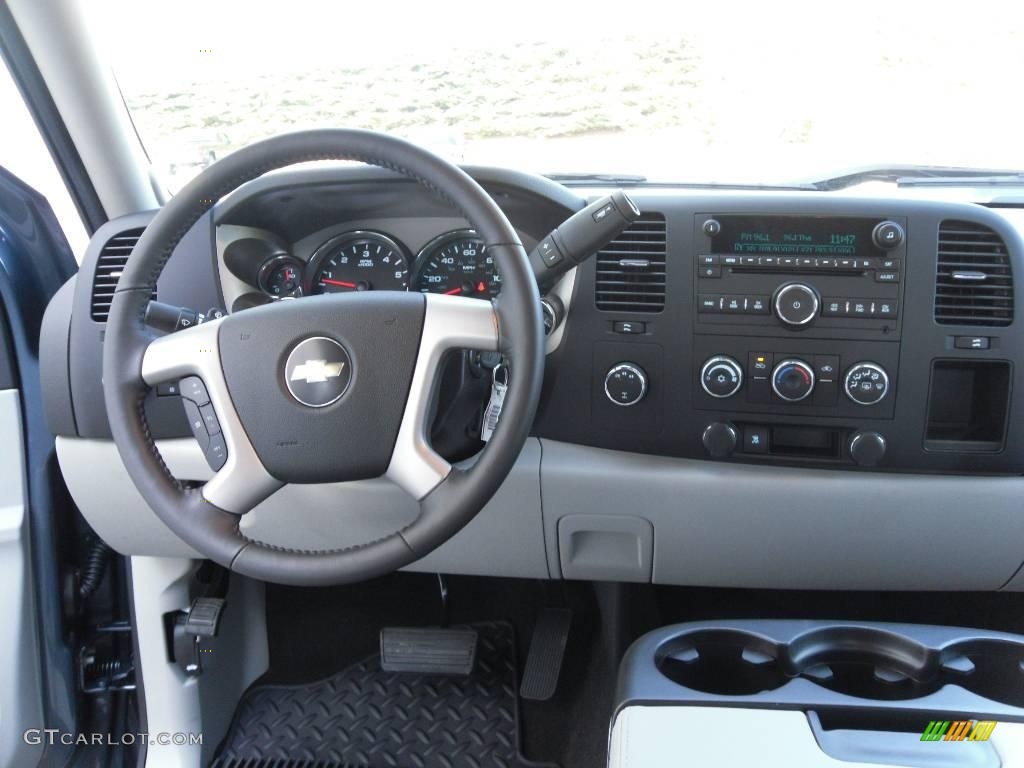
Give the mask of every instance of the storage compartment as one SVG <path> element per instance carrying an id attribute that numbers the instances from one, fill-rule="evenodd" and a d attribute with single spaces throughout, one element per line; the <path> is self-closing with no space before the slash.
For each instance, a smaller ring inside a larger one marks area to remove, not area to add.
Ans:
<path id="1" fill-rule="evenodd" d="M 622 701 L 676 701 L 711 704 L 731 702 L 826 712 L 832 708 L 858 712 L 861 717 L 892 719 L 899 711 L 933 712 L 932 720 L 947 712 L 953 718 L 968 716 L 1024 720 L 1024 638 L 1011 634 L 937 626 L 768 620 L 743 622 L 693 623 L 657 630 L 638 641 L 627 654 L 619 676 Z"/>
<path id="2" fill-rule="evenodd" d="M 936 360 L 933 365 L 928 405 L 928 416 L 924 448 L 929 451 L 974 452 L 992 452 L 1001 450 L 1004 444 L 1007 413 L 1011 384 L 1011 364 L 1003 361 Z"/>

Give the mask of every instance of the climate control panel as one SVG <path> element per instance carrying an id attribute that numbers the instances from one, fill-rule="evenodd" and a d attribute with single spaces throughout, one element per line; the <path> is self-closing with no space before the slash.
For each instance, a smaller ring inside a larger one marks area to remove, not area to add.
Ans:
<path id="1" fill-rule="evenodd" d="M 787 339 L 766 340 L 758 337 L 696 337 L 696 353 L 694 406 L 699 409 L 742 413 L 772 413 L 820 416 L 842 415 L 857 418 L 891 418 L 894 405 L 895 372 L 898 367 L 899 344 L 861 341 L 833 342 L 807 339 L 796 345 Z"/>

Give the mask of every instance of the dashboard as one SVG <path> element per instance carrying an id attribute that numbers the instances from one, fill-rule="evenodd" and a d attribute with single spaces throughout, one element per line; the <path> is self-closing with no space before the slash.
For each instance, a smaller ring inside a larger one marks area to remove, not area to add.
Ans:
<path id="1" fill-rule="evenodd" d="M 566 276 L 553 291 L 563 309 L 549 326 L 544 390 L 521 473 L 509 479 L 510 497 L 497 501 L 423 568 L 504 575 L 597 578 L 738 586 L 995 589 L 1010 583 L 1024 561 L 1018 506 L 1024 463 L 1024 390 L 1016 380 L 1024 358 L 1015 282 L 1024 267 L 1024 246 L 1014 210 L 895 194 L 884 196 L 808 192 L 697 190 L 651 185 L 628 189 L 642 216 L 611 243 Z M 459 294 L 487 301 L 500 291 L 501 279 L 469 224 L 420 187 L 386 171 L 356 167 L 282 171 L 251 182 L 221 202 L 182 240 L 157 284 L 158 301 L 203 311 L 238 312 L 269 301 L 298 300 L 330 291 L 401 290 Z M 50 305 L 41 351 L 50 427 L 61 438 L 108 443 L 99 367 L 109 277 L 153 214 L 140 214 L 109 223 L 95 235 L 78 279 Z M 490 169 L 469 169 L 507 214 L 529 251 L 563 220 L 606 191 L 571 189 L 530 174 Z M 459 459 L 481 446 L 474 428 L 490 390 L 490 363 L 469 356 L 446 367 L 433 438 Z M 171 451 L 192 435 L 175 391 L 151 392 L 145 404 L 152 430 Z M 318 537 L 338 535 L 326 509 L 311 489 L 302 495 Z M 101 489 L 88 487 L 75 499 L 104 516 Z M 973 513 L 971 542 L 957 532 L 966 507 Z M 599 562 L 575 546 L 601 541 Z M 934 558 L 942 557 L 953 570 L 936 574 Z M 403 524 L 391 508 L 378 522 Z"/>

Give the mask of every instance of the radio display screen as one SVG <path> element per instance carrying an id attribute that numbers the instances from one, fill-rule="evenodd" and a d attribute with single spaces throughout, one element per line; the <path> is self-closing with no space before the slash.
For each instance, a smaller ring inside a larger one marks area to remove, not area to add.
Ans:
<path id="1" fill-rule="evenodd" d="M 872 233 L 879 220 L 835 217 L 726 215 L 717 217 L 722 229 L 712 240 L 712 253 L 725 254 L 749 254 L 783 256 L 856 257 L 873 257 L 883 253 L 872 243 Z"/>

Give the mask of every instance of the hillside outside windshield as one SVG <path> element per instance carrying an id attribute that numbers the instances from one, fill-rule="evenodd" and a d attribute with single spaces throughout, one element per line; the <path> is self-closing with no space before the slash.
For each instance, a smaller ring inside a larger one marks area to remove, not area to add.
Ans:
<path id="1" fill-rule="evenodd" d="M 105 0 L 105 13 L 92 15 L 133 120 L 159 177 L 174 191 L 217 158 L 261 138 L 315 126 L 377 129 L 413 140 L 457 162 L 502 166 L 549 174 L 631 174 L 666 182 L 777 184 L 825 178 L 856 167 L 912 164 L 1009 169 L 1024 168 L 1024 102 L 1010 83 L 1024 68 L 1024 10 L 1020 3 L 974 2 L 966 13 L 963 4 L 774 2 L 568 4 L 525 2 L 497 6 L 465 2 L 376 0 L 369 4 L 293 1 L 264 6 L 251 0 L 155 2 L 151 0 Z"/>

